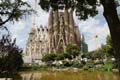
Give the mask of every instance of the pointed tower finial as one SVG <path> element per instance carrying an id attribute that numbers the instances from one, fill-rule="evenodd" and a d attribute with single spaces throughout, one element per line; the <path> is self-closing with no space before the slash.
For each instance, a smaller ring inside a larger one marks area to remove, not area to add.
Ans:
<path id="1" fill-rule="evenodd" d="M 51 27 L 53 26 L 53 10 L 51 9 L 49 13 L 48 26 Z"/>
<path id="2" fill-rule="evenodd" d="M 68 26 L 69 22 L 69 18 L 68 9 L 66 7 L 64 10 L 64 21 L 66 26 Z"/>
<path id="3" fill-rule="evenodd" d="M 35 22 L 36 18 L 35 20 L 37 11 L 36 8 L 37 10 L 37 0 L 35 0 L 34 5 L 34 10 L 35 12 L 32 18 L 32 24 L 31 28 L 30 33 L 34 33 L 36 29 L 35 26 L 36 28 Z"/>
<path id="4" fill-rule="evenodd" d="M 34 5 L 34 10 L 35 12 L 33 18 L 33 25 L 35 25 L 36 20 L 37 8 L 37 0 L 35 0 Z"/>

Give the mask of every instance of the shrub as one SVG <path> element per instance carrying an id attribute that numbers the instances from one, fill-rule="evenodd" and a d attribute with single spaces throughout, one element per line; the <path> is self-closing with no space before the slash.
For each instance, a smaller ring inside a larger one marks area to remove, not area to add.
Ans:
<path id="1" fill-rule="evenodd" d="M 63 60 L 65 58 L 63 53 L 59 53 L 61 54 L 56 54 L 55 60 Z"/>
<path id="2" fill-rule="evenodd" d="M 100 67 L 97 68 L 98 70 L 103 71 L 111 71 L 113 69 L 114 65 L 112 61 L 108 60 L 107 62 L 106 60 L 106 63 Z"/>
<path id="3" fill-rule="evenodd" d="M 88 68 L 92 68 L 95 67 L 94 63 L 92 61 L 88 61 L 86 64 L 87 67 L 88 65 Z"/>
<path id="4" fill-rule="evenodd" d="M 66 67 L 68 67 L 72 66 L 72 63 L 69 61 L 63 61 L 63 65 Z"/>
<path id="5" fill-rule="evenodd" d="M 42 61 L 47 62 L 49 62 L 50 60 L 50 62 L 55 60 L 55 59 L 57 55 L 53 53 L 49 54 L 45 54 L 47 55 L 43 56 Z"/>
<path id="6" fill-rule="evenodd" d="M 93 62 L 92 61 L 88 61 L 83 67 L 84 70 L 89 70 L 87 69 L 95 68 L 95 66 Z"/>
<path id="7" fill-rule="evenodd" d="M 0 41 L 0 70 L 1 72 L 6 71 L 8 72 L 17 70 L 21 67 L 23 63 L 22 54 L 22 50 L 18 48 L 15 44 L 16 41 L 14 39 L 13 43 L 9 35 L 4 35 Z"/>
<path id="8" fill-rule="evenodd" d="M 68 44 L 66 48 L 66 54 L 69 54 L 67 55 L 69 59 L 70 58 L 72 58 L 70 57 L 74 58 L 80 54 L 80 48 L 75 44 Z"/>
<path id="9" fill-rule="evenodd" d="M 72 61 L 72 67 L 79 68 L 83 67 L 83 65 L 78 61 L 80 60 L 76 60 Z"/>

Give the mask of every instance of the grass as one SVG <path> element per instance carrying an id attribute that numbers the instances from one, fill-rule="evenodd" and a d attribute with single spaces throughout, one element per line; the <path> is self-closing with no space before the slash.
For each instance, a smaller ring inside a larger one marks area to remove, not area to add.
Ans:
<path id="1" fill-rule="evenodd" d="M 94 71 L 108 71 L 108 72 L 112 71 L 114 64 L 110 63 L 102 64 L 100 65 L 102 66 L 96 67 L 96 65 L 90 62 L 86 63 L 86 64 L 81 66 L 80 62 L 79 64 L 76 62 L 74 62 L 74 64 L 70 66 L 67 66 L 63 65 L 65 64 L 56 66 L 42 65 L 43 66 L 37 65 L 32 65 L 30 66 L 26 65 L 27 66 L 23 65 L 25 66 L 21 67 L 19 71 L 44 71 L 55 70 L 59 70 L 57 69 L 62 70 L 66 70 L 67 69 L 74 70 L 74 68 L 77 68 L 77 70 L 81 70 Z"/>

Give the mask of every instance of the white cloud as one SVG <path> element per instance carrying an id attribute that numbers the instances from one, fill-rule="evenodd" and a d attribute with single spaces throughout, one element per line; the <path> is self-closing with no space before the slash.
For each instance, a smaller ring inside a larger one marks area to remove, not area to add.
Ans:
<path id="1" fill-rule="evenodd" d="M 28 37 L 30 29 L 30 28 L 32 25 L 33 20 L 33 16 L 34 14 L 30 16 L 29 16 L 25 19 L 23 19 L 19 21 L 14 23 L 15 24 L 11 23 L 7 23 L 6 26 L 8 26 L 9 29 L 12 35 L 12 38 L 16 38 L 18 40 L 16 42 L 18 43 L 16 44 L 22 48 L 24 48 L 26 44 Z M 42 25 L 40 24 L 44 25 L 47 25 L 48 19 L 48 13 L 42 10 L 38 4 L 37 2 L 38 7 L 37 5 L 37 11 L 38 11 L 36 16 L 35 23 L 37 26 Z M 32 6 L 30 7 L 34 8 L 34 0 L 22 0 L 27 2 Z M 36 1 L 38 2 L 39 0 Z"/>
<path id="2" fill-rule="evenodd" d="M 102 6 L 98 7 L 99 11 L 99 15 L 98 15 L 94 18 L 90 18 L 85 21 L 79 21 L 75 16 L 74 14 L 74 18 L 77 25 L 78 23 L 81 32 L 85 34 L 86 42 L 88 43 L 89 51 L 96 49 L 98 47 L 103 43 L 105 43 L 105 39 L 107 34 L 109 34 L 108 27 L 106 26 L 108 26 L 105 21 L 104 17 L 102 16 L 103 10 Z M 12 25 L 8 24 L 6 25 L 10 26 L 10 29 L 9 30 L 11 31 L 13 38 L 17 38 L 17 43 L 20 47 L 24 48 L 28 38 L 29 33 L 28 35 L 31 26 L 32 24 L 32 16 L 28 16 L 26 20 L 22 20 L 18 22 L 13 25 L 12 23 Z M 42 24 L 43 25 L 47 25 L 48 21 L 48 13 L 44 11 L 39 7 L 41 6 L 37 6 L 37 9 L 38 13 L 37 11 L 36 21 L 36 25 L 38 26 Z M 31 5 L 34 9 L 34 0 L 23 0 L 31 4 Z M 95 43 L 93 39 L 93 38 L 95 34 L 99 36 L 98 37 Z M 97 44 L 97 47 L 96 46 Z"/>
<path id="3" fill-rule="evenodd" d="M 100 47 L 102 45 L 100 44 L 105 44 L 106 40 L 106 36 L 110 33 L 109 32 L 108 26 L 104 17 L 103 16 L 103 11 L 104 11 L 102 6 L 98 6 L 100 7 L 97 7 L 98 11 L 98 15 L 94 16 L 96 17 L 90 18 L 92 17 L 89 18 L 85 21 L 81 20 L 81 21 L 77 19 L 77 16 L 76 18 L 74 14 L 74 18 L 77 25 L 78 23 L 79 27 L 79 28 L 82 34 L 83 33 L 85 36 L 85 38 L 88 45 L 89 51 L 95 50 L 96 49 Z M 95 35 L 99 36 L 98 37 L 95 41 Z"/>
<path id="4" fill-rule="evenodd" d="M 80 21 L 79 26 L 79 27 L 81 31 L 81 32 L 85 34 L 86 41 L 88 45 L 89 49 L 89 51 L 91 51 L 97 49 L 99 47 L 100 47 L 101 44 L 105 44 L 106 38 L 106 37 L 109 33 L 108 25 L 106 23 L 102 24 L 101 23 L 99 19 L 91 18 L 87 19 L 89 20 L 84 21 Z M 97 34 L 98 38 L 95 39 L 95 37 Z"/>

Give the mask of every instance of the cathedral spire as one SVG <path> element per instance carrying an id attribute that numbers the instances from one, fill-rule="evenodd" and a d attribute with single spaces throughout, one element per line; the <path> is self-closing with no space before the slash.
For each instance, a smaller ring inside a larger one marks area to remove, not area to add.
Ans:
<path id="1" fill-rule="evenodd" d="M 69 16 L 69 20 L 70 28 L 72 29 L 74 26 L 73 14 L 73 10 L 71 9 L 70 8 Z"/>
<path id="2" fill-rule="evenodd" d="M 74 29 L 74 22 L 73 15 L 73 11 L 74 10 L 70 9 L 69 16 L 69 23 L 70 35 L 70 42 L 74 43 L 75 41 L 75 37 L 74 34 L 75 36 Z"/>
<path id="3" fill-rule="evenodd" d="M 33 15 L 32 19 L 32 23 L 30 33 L 34 33 L 36 29 L 35 21 L 36 19 L 35 20 L 37 11 L 36 8 L 37 10 L 37 0 L 33 0 L 36 1 L 34 3 L 34 7 L 35 13 Z"/>
<path id="4" fill-rule="evenodd" d="M 53 10 L 51 9 L 49 13 L 49 15 L 48 24 L 49 28 L 53 27 Z"/>
<path id="5" fill-rule="evenodd" d="M 55 10 L 54 13 L 54 29 L 57 30 L 59 29 L 57 28 L 59 23 L 59 21 L 58 10 Z"/>
<path id="6" fill-rule="evenodd" d="M 48 23 L 48 27 L 49 39 L 49 46 L 50 50 L 49 48 L 49 53 L 54 50 L 52 50 L 53 46 L 53 38 L 52 38 L 54 30 L 53 27 L 53 20 L 54 22 L 53 13 L 53 9 L 51 9 L 49 13 Z M 50 49 L 50 47 L 51 47 L 51 48 Z"/>
<path id="7" fill-rule="evenodd" d="M 53 20 L 54 22 L 53 14 L 53 10 L 51 9 L 49 13 L 48 23 L 48 27 L 49 33 L 51 36 L 53 32 Z"/>
<path id="8" fill-rule="evenodd" d="M 65 29 L 66 42 L 66 44 L 68 44 L 69 40 L 69 16 L 68 9 L 66 7 L 64 10 L 64 17 Z"/>
<path id="9" fill-rule="evenodd" d="M 80 31 L 78 26 L 75 26 L 75 36 L 77 45 L 80 46 L 80 44 L 81 36 Z"/>
<path id="10" fill-rule="evenodd" d="M 64 13 L 64 21 L 66 26 L 68 26 L 69 22 L 68 9 L 65 8 Z"/>
<path id="11" fill-rule="evenodd" d="M 35 24 L 34 24 L 31 26 L 30 33 L 31 34 L 35 33 L 36 29 Z"/>
<path id="12" fill-rule="evenodd" d="M 37 8 L 37 0 L 33 0 L 35 1 L 34 4 L 34 10 L 35 12 L 33 16 L 33 23 L 31 24 L 35 25 L 36 20 Z"/>
<path id="13" fill-rule="evenodd" d="M 59 26 L 59 19 L 58 10 L 55 10 L 54 13 L 54 25 L 53 23 L 54 28 L 53 26 L 54 32 L 54 47 L 56 47 L 58 42 L 58 38 Z"/>

